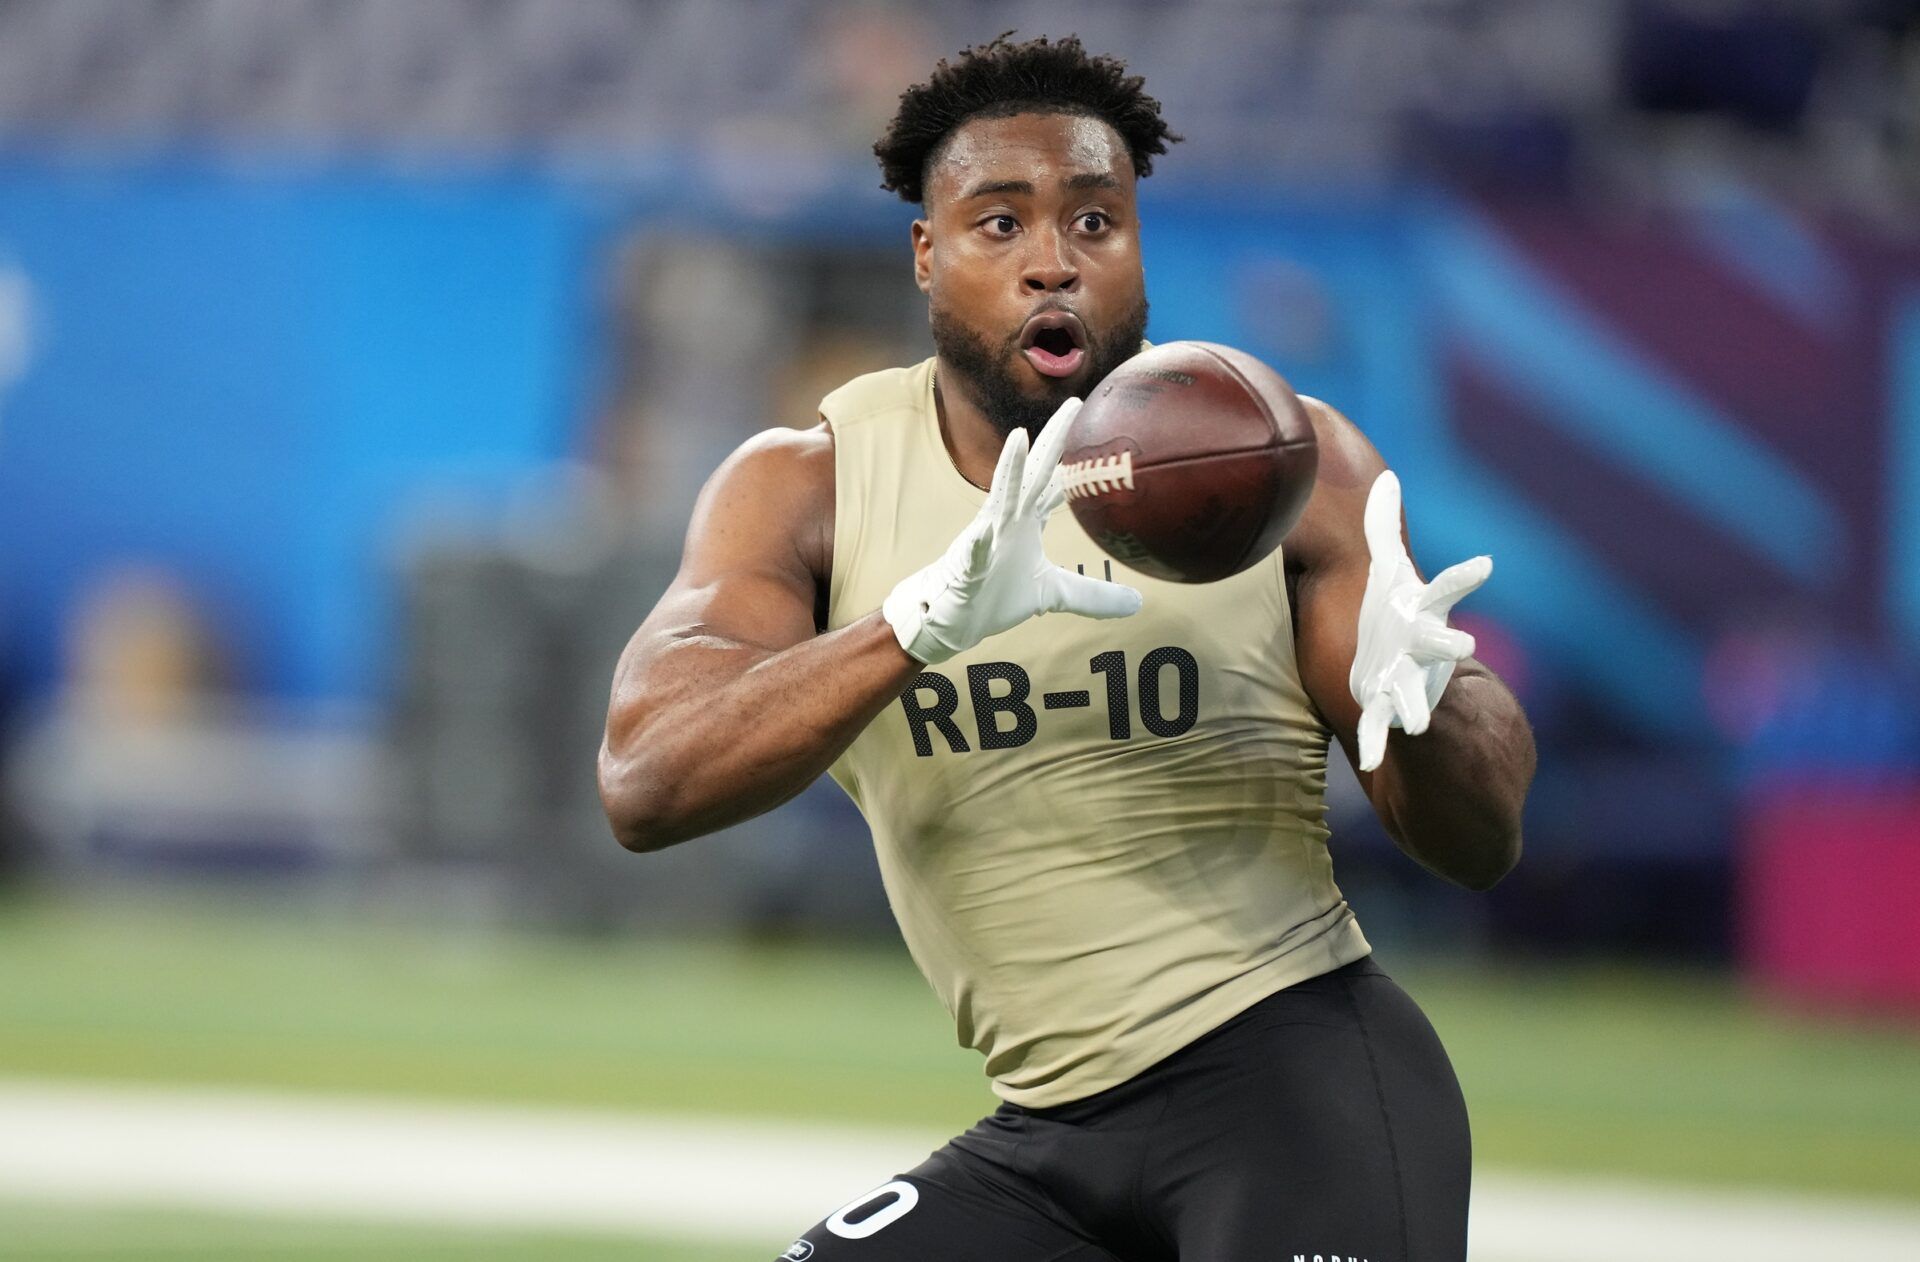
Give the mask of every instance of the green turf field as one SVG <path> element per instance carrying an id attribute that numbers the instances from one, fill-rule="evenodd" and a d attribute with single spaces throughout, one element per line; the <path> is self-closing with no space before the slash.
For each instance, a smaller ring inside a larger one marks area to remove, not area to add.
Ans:
<path id="1" fill-rule="evenodd" d="M 954 1047 L 947 1020 L 899 950 L 586 941 L 343 921 L 308 910 L 242 911 L 190 902 L 82 903 L 44 899 L 0 901 L 0 1074 L 53 1075 L 910 1124 L 957 1130 L 993 1106 L 972 1054 Z M 1843 1023 L 1768 1009 L 1721 978 L 1614 969 L 1471 970 L 1387 959 L 1383 961 L 1429 1010 L 1453 1054 L 1473 1112 L 1478 1160 L 1494 1165 L 1920 1198 L 1920 1029 Z M 709 1262 L 741 1254 L 574 1239 L 501 1239 L 461 1233 L 147 1213 L 105 1213 L 0 1206 L 0 1235 L 17 1257 L 129 1257 L 89 1243 L 138 1236 L 183 1243 L 153 1257 L 634 1257 Z"/>

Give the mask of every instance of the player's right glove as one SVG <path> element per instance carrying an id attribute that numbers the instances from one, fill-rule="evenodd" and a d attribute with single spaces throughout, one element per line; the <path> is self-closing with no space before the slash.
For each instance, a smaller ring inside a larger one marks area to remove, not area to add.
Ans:
<path id="1" fill-rule="evenodd" d="M 1031 448 L 1026 430 L 1016 430 L 1004 443 L 987 499 L 977 516 L 937 561 L 900 582 L 882 604 L 882 612 L 906 653 L 922 663 L 936 665 L 990 637 L 1046 612 L 1068 612 L 1107 620 L 1137 613 L 1143 600 L 1137 589 L 1071 572 L 1048 561 L 1042 546 L 1042 531 L 1050 514 L 1064 502 L 1064 491 L 1053 478 L 1081 400 L 1071 398 L 1057 410 Z"/>
<path id="2" fill-rule="evenodd" d="M 1364 531 L 1370 554 L 1370 568 L 1359 617 L 1356 655 L 1350 673 L 1350 692 L 1363 711 L 1357 728 L 1358 770 L 1371 772 L 1383 762 L 1389 727 L 1399 727 L 1414 736 L 1425 732 L 1457 663 L 1473 653 L 1476 643 L 1470 634 L 1447 626 L 1446 619 L 1455 604 L 1486 581 L 1493 567 L 1490 556 L 1478 556 L 1445 569 L 1429 583 L 1422 583 L 1408 555 L 1401 532 L 1401 490 L 1396 474 L 1383 470 L 1372 487 L 1364 511 Z"/>

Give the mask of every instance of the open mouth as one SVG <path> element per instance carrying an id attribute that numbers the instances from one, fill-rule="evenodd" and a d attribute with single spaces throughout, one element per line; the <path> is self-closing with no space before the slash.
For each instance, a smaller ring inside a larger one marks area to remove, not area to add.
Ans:
<path id="1" fill-rule="evenodd" d="M 1077 372 L 1084 362 L 1086 338 L 1084 327 L 1077 315 L 1069 311 L 1055 309 L 1039 313 L 1031 318 L 1023 328 L 1020 342 L 1024 356 L 1037 371 L 1048 377 L 1063 378 Z"/>

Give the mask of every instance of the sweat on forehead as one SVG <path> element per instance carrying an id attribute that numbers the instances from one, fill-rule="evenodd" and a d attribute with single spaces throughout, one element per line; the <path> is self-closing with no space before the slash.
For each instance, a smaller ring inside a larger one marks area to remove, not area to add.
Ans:
<path id="1" fill-rule="evenodd" d="M 1094 116 L 1056 111 L 1030 111 L 974 117 L 960 124 L 930 153 L 924 178 L 925 201 L 955 197 L 985 178 L 1023 173 L 1042 163 L 1051 163 L 1064 173 L 1099 173 L 1130 183 L 1134 174 L 1129 152 L 1113 126 Z"/>

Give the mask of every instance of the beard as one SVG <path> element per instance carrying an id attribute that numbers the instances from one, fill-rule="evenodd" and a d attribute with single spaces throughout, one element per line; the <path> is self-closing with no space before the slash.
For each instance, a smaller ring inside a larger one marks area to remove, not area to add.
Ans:
<path id="1" fill-rule="evenodd" d="M 1021 428 L 1035 438 L 1060 405 L 1072 397 L 1086 397 L 1111 372 L 1139 352 L 1148 320 L 1148 305 L 1144 295 L 1103 339 L 1089 330 L 1088 364 L 1084 385 L 1075 385 L 1071 379 L 1040 377 L 1021 364 L 1020 330 L 1016 330 L 996 346 L 949 311 L 935 308 L 930 317 L 932 339 L 943 364 L 957 380 L 952 383 L 960 388 L 1004 437 Z M 1036 394 L 1031 383 L 1037 376 L 1041 388 Z"/>

